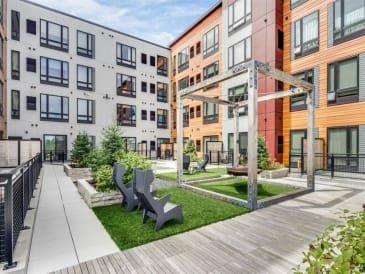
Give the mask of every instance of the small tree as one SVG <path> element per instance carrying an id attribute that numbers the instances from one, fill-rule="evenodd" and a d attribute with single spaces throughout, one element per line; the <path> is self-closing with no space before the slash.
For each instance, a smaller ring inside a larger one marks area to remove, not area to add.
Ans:
<path id="1" fill-rule="evenodd" d="M 270 162 L 269 158 L 269 154 L 267 150 L 265 138 L 263 136 L 259 136 L 258 139 L 258 145 L 257 150 L 258 156 L 257 154 L 258 167 L 261 169 L 265 170 L 269 168 Z"/>
<path id="2" fill-rule="evenodd" d="M 184 154 L 190 156 L 190 159 L 193 160 L 197 158 L 197 154 L 195 144 L 193 140 L 189 140 L 186 144 L 184 148 Z"/>
<path id="3" fill-rule="evenodd" d="M 123 145 L 122 134 L 118 126 L 110 126 L 103 130 L 103 136 L 101 144 L 102 146 L 102 150 L 104 151 L 107 163 L 107 164 L 112 165 L 114 164 L 115 160 L 115 153 L 123 149 Z"/>
<path id="4" fill-rule="evenodd" d="M 92 150 L 92 144 L 90 139 L 88 135 L 84 132 L 83 133 L 79 133 L 73 143 L 73 148 L 71 152 L 71 157 L 72 161 L 80 167 L 85 167 L 86 163 L 87 157 Z"/>

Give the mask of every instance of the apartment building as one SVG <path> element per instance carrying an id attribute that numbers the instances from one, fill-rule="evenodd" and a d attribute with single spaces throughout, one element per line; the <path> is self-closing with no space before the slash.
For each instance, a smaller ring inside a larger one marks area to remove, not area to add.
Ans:
<path id="1" fill-rule="evenodd" d="M 284 0 L 284 27 L 285 39 L 284 70 L 313 83 L 316 88 L 314 92 L 316 137 L 318 138 L 316 152 L 322 155 L 352 155 L 365 154 L 365 14 L 365 0 L 325 0 L 321 1 L 311 0 Z M 302 144 L 302 139 L 306 137 L 306 95 L 300 95 L 289 99 L 285 99 L 283 115 L 284 127 L 284 163 L 294 168 L 298 167 L 299 157 L 305 148 Z M 353 161 L 340 161 L 336 163 L 345 167 L 354 165 L 355 169 L 359 164 L 359 160 Z M 325 166 L 329 163 L 324 161 Z"/>
<path id="2" fill-rule="evenodd" d="M 38 138 L 42 140 L 45 150 L 57 153 L 69 151 L 75 138 L 79 132 L 86 132 L 99 145 L 102 131 L 107 126 L 116 124 L 121 127 L 127 149 L 142 150 L 152 156 L 157 155 L 160 144 L 170 140 L 169 101 L 168 94 L 169 77 L 168 65 L 169 49 L 127 34 L 24 0 L 13 0 L 8 2 L 8 30 L 11 35 L 8 40 L 8 61 L 7 94 L 11 105 L 8 109 L 8 138 Z"/>
<path id="3" fill-rule="evenodd" d="M 7 70 L 6 71 L 7 63 L 7 56 L 6 52 L 7 38 L 7 15 L 6 11 L 7 7 L 7 0 L 0 0 L 0 140 L 6 136 L 6 117 L 7 113 L 6 112 L 7 106 L 6 102 L 7 102 L 6 86 Z"/>
<path id="4" fill-rule="evenodd" d="M 172 140 L 175 144 L 176 138 L 176 93 L 181 90 L 222 73 L 222 56 L 221 52 L 222 48 L 222 3 L 218 2 L 200 18 L 179 36 L 170 44 L 171 72 L 170 82 L 171 88 L 171 104 L 173 125 L 171 131 Z M 218 142 L 222 140 L 223 107 L 215 104 L 189 100 L 184 100 L 184 140 L 194 140 L 198 154 L 207 153 L 208 142 Z M 212 97 L 222 97 L 221 85 L 216 85 L 206 90 L 196 93 L 205 94 Z"/>

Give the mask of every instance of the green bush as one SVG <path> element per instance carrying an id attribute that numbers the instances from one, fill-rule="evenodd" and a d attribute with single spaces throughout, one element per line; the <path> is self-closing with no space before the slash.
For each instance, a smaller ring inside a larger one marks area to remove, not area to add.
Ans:
<path id="1" fill-rule="evenodd" d="M 92 173 L 95 174 L 96 172 L 101 166 L 106 165 L 108 164 L 108 160 L 103 150 L 98 150 L 94 149 L 87 155 L 86 160 L 86 166 L 91 169 Z"/>
<path id="2" fill-rule="evenodd" d="M 85 133 L 79 133 L 76 137 L 73 143 L 73 147 L 71 153 L 71 158 L 72 160 L 77 166 L 82 167 L 86 167 L 87 163 L 87 158 L 89 154 L 92 150 L 92 144 L 88 135 L 84 132 Z"/>
<path id="3" fill-rule="evenodd" d="M 263 170 L 265 170 L 269 169 L 270 162 L 269 155 L 268 151 L 267 150 L 265 138 L 261 136 L 259 136 L 258 139 L 258 145 L 257 150 L 258 156 L 257 154 L 258 167 Z"/>
<path id="4" fill-rule="evenodd" d="M 96 186 L 96 190 L 99 192 L 109 192 L 115 190 L 115 186 L 112 179 L 112 175 L 113 169 L 111 166 L 107 165 L 102 165 L 96 172 L 94 178 Z"/>
<path id="5" fill-rule="evenodd" d="M 117 152 L 123 149 L 123 143 L 122 134 L 118 126 L 110 126 L 103 130 L 103 135 L 101 143 L 102 147 L 103 152 L 104 151 L 107 162 L 109 165 L 113 165 L 116 160 L 115 156 Z"/>
<path id="6" fill-rule="evenodd" d="M 133 178 L 133 170 L 134 168 L 138 168 L 144 170 L 151 169 L 151 162 L 149 161 L 145 158 L 134 152 L 127 152 L 121 151 L 117 153 L 116 158 L 117 158 L 117 162 L 125 166 L 126 170 L 126 174 L 123 178 L 123 182 L 125 183 L 129 183 Z"/>
<path id="7" fill-rule="evenodd" d="M 196 149 L 195 144 L 193 140 L 190 140 L 185 144 L 184 149 L 184 155 L 186 155 L 190 156 L 191 161 L 196 161 L 198 159 Z"/>
<path id="8" fill-rule="evenodd" d="M 346 223 L 343 225 L 332 226 L 322 235 L 317 238 L 315 242 L 310 245 L 310 250 L 304 254 L 303 265 L 297 267 L 294 271 L 296 274 L 303 273 L 329 273 L 365 273 L 365 212 L 354 214 L 346 217 Z M 303 267 L 306 269 L 302 271 Z"/>

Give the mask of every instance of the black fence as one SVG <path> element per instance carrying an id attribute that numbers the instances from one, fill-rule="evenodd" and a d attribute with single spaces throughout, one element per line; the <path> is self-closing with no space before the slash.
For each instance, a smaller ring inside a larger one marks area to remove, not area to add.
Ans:
<path id="1" fill-rule="evenodd" d="M 0 173 L 0 262 L 6 262 L 4 269 L 11 268 L 16 266 L 16 262 L 13 261 L 13 251 L 17 242 L 19 235 L 22 230 L 27 229 L 24 225 L 24 221 L 30 204 L 40 171 L 42 167 L 42 158 L 41 154 L 37 154 L 36 156 L 12 170 Z"/>

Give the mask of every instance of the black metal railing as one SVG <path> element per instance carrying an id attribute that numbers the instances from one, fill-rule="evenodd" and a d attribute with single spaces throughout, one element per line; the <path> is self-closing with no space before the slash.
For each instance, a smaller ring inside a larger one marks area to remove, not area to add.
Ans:
<path id="1" fill-rule="evenodd" d="M 16 266 L 13 256 L 13 252 L 18 239 L 19 235 L 22 230 L 27 229 L 24 225 L 24 221 L 28 210 L 30 210 L 29 206 L 35 189 L 42 165 L 42 158 L 41 154 L 38 154 L 28 161 L 13 169 L 0 174 L 0 262 L 6 262 L 4 269 L 12 268 Z"/>

